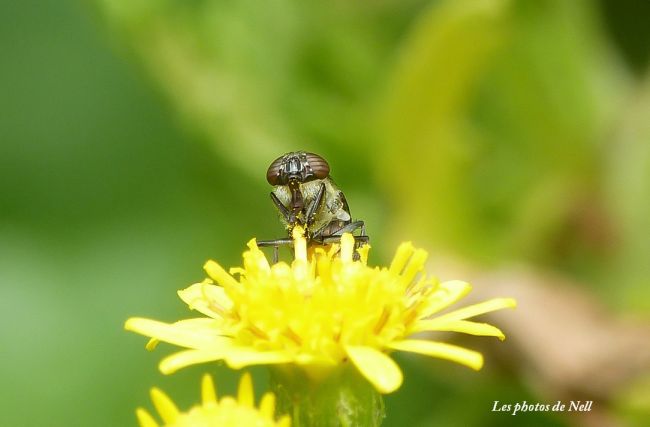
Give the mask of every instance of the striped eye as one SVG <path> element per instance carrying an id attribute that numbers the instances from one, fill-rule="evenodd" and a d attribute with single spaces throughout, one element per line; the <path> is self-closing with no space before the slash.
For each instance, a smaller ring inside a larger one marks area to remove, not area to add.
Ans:
<path id="1" fill-rule="evenodd" d="M 329 165 L 325 159 L 318 155 L 313 153 L 305 153 L 306 159 L 311 171 L 316 179 L 323 179 L 329 176 L 330 169 Z"/>
<path id="2" fill-rule="evenodd" d="M 285 160 L 285 156 L 283 155 L 278 158 L 272 162 L 267 171 L 266 177 L 269 184 L 274 186 L 283 184 L 281 181 L 281 174 Z"/>
<path id="3" fill-rule="evenodd" d="M 287 153 L 274 160 L 269 167 L 266 175 L 268 183 L 274 186 L 282 185 L 286 185 L 292 180 L 304 183 L 317 179 L 323 179 L 328 177 L 330 171 L 329 164 L 320 155 L 301 151 Z"/>

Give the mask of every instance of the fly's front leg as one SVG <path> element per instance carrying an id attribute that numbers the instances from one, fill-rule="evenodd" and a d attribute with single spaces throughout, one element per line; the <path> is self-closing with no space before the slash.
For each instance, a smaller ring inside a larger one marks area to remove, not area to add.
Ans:
<path id="1" fill-rule="evenodd" d="M 272 191 L 270 195 L 272 201 L 287 223 L 292 223 L 291 218 L 292 220 L 292 216 L 291 213 L 287 208 L 278 198 Z"/>
<path id="2" fill-rule="evenodd" d="M 324 199 L 325 188 L 326 189 L 325 185 L 322 181 L 316 196 L 312 202 L 308 207 L 306 213 L 306 221 L 307 225 L 311 225 L 313 221 L 314 217 L 316 213 L 320 208 Z"/>

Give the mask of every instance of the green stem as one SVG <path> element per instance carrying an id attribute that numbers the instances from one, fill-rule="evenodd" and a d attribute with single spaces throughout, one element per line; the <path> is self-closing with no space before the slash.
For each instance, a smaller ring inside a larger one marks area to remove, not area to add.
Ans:
<path id="1" fill-rule="evenodd" d="M 278 414 L 289 414 L 292 418 L 292 427 L 367 427 L 379 427 L 385 415 L 383 398 L 366 379 L 362 377 L 354 367 L 346 363 L 332 371 L 322 380 L 316 380 L 311 377 L 301 368 L 294 366 L 282 366 L 271 368 L 271 389 L 277 397 L 277 408 Z"/>

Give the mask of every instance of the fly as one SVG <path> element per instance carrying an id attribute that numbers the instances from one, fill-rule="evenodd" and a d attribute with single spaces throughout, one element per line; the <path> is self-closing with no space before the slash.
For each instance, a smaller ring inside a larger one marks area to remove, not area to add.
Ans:
<path id="1" fill-rule="evenodd" d="M 369 238 L 365 233 L 365 223 L 360 220 L 352 221 L 349 206 L 343 193 L 336 185 L 330 176 L 330 167 L 326 160 L 317 154 L 301 151 L 284 154 L 272 162 L 267 171 L 267 182 L 275 187 L 270 194 L 271 199 L 279 213 L 280 219 L 288 233 L 288 237 L 257 242 L 259 247 L 274 247 L 274 262 L 277 262 L 279 245 L 293 245 L 292 230 L 299 225 L 305 230 L 307 240 L 310 244 L 325 245 L 338 242 L 343 233 L 353 233 L 359 230 L 359 235 L 353 236 L 359 246 L 368 242 Z"/>

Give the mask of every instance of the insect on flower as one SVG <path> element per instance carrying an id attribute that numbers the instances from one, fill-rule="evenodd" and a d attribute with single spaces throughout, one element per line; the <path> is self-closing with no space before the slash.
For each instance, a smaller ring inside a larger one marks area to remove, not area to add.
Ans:
<path id="1" fill-rule="evenodd" d="M 360 220 L 352 221 L 349 206 L 343 193 L 336 185 L 330 176 L 330 167 L 326 160 L 317 154 L 301 151 L 284 154 L 273 161 L 267 171 L 267 182 L 275 187 L 270 196 L 279 213 L 280 219 L 288 232 L 288 237 L 270 240 L 258 241 L 258 247 L 274 247 L 274 262 L 277 262 L 279 245 L 293 245 L 292 232 L 297 225 L 305 229 L 307 241 L 311 244 L 326 245 L 340 241 L 341 234 L 359 231 L 359 235 L 354 236 L 356 243 L 362 245 L 368 242 L 369 238 L 365 233 L 365 223 Z"/>

